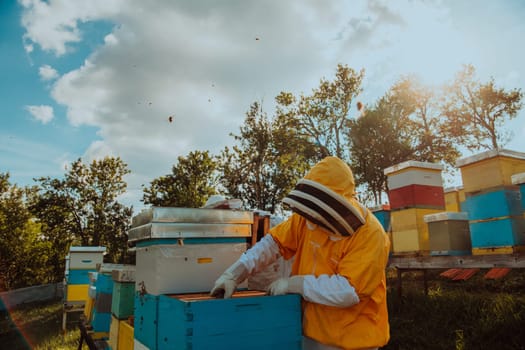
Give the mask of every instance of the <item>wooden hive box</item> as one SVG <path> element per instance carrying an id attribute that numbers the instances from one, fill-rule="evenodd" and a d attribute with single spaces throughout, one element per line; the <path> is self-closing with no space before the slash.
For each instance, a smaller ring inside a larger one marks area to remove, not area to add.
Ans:
<path id="1" fill-rule="evenodd" d="M 488 190 L 467 194 L 465 201 L 461 205 L 462 210 L 468 213 L 469 220 L 475 221 L 480 220 L 502 218 L 512 216 L 521 216 L 523 212 L 521 201 L 521 195 L 519 187 L 515 186 L 507 186 L 505 187 L 494 187 Z"/>
<path id="2" fill-rule="evenodd" d="M 388 195 L 391 210 L 407 208 L 428 208 L 445 210 L 445 203 L 443 187 L 419 185 L 416 184 L 389 190 Z"/>
<path id="3" fill-rule="evenodd" d="M 112 271 L 113 287 L 111 309 L 112 315 L 121 320 L 133 315 L 134 309 L 135 283 L 135 266 L 130 265 L 122 269 L 116 269 Z"/>
<path id="4" fill-rule="evenodd" d="M 267 296 L 263 293 L 246 291 L 237 293 L 231 299 L 219 299 L 211 298 L 207 295 L 163 295 L 159 297 L 158 334 L 158 349 L 191 349 L 195 350 L 244 348 L 242 349 L 302 349 L 302 343 L 301 300 L 300 296 L 295 294 L 276 296 Z"/>
<path id="5" fill-rule="evenodd" d="M 439 209 L 409 208 L 411 209 L 393 210 L 391 213 L 392 237 L 393 254 L 419 254 L 428 255 L 430 251 L 429 240 L 428 227 L 424 220 L 425 215 L 433 214 L 443 211 Z"/>
<path id="6" fill-rule="evenodd" d="M 135 344 L 148 349 L 153 350 L 157 350 L 157 341 L 158 329 L 157 325 L 158 313 L 158 303 L 159 295 L 144 294 L 136 291 L 135 296 L 134 327 L 134 339 L 136 340 Z"/>
<path id="7" fill-rule="evenodd" d="M 471 245 L 468 216 L 466 212 L 443 212 L 442 213 L 432 214 L 424 216 L 424 221 L 428 224 L 429 238 L 429 243 L 430 255 L 471 255 Z"/>
<path id="8" fill-rule="evenodd" d="M 392 190 L 412 185 L 419 185 L 435 187 L 443 187 L 443 183 L 441 173 L 443 168 L 441 164 L 426 162 L 422 162 L 410 160 L 410 161 L 403 162 L 385 169 L 384 168 L 384 173 L 387 177 L 388 190 Z"/>
<path id="9" fill-rule="evenodd" d="M 479 248 L 485 249 L 502 248 L 506 248 L 512 250 L 525 244 L 525 218 L 521 216 L 519 217 L 507 217 L 494 219 L 478 220 L 469 220 L 469 226 L 473 251 L 472 249 L 473 256 L 478 252 L 483 252 Z"/>
<path id="10" fill-rule="evenodd" d="M 132 325 L 126 320 L 121 320 L 119 323 L 119 336 L 117 350 L 134 350 L 134 329 Z"/>
<path id="11" fill-rule="evenodd" d="M 525 172 L 525 153 L 502 149 L 497 149 L 484 152 L 468 157 L 462 158 L 457 160 L 456 165 L 460 170 L 465 193 L 469 193 L 489 189 L 494 187 L 507 186 L 512 184 L 511 176 L 518 173 Z"/>
<path id="12" fill-rule="evenodd" d="M 381 224 L 386 232 L 390 231 L 391 227 L 390 226 L 390 206 L 386 205 L 383 205 L 379 206 L 370 208 L 371 211 Z"/>

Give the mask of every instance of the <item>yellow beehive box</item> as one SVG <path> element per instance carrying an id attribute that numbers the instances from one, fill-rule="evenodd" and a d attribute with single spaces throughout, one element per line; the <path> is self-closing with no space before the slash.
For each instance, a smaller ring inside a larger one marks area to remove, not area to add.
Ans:
<path id="1" fill-rule="evenodd" d="M 445 207 L 445 212 L 461 212 L 461 202 L 465 201 L 465 196 L 464 192 L 463 187 L 453 187 L 444 189 Z"/>
<path id="2" fill-rule="evenodd" d="M 66 301 L 72 302 L 75 301 L 81 301 L 85 302 L 88 298 L 88 293 L 89 285 L 87 284 L 80 284 L 76 285 L 67 285 L 66 296 Z"/>
<path id="3" fill-rule="evenodd" d="M 409 253 L 418 252 L 422 254 L 427 254 L 429 251 L 429 239 L 428 226 L 424 219 L 424 215 L 434 214 L 442 211 L 442 209 L 410 208 L 408 209 L 396 210 L 391 212 L 392 237 L 393 253 Z"/>
<path id="4" fill-rule="evenodd" d="M 111 349 L 118 349 L 119 333 L 120 324 L 119 326 L 119 319 L 112 315 L 111 318 L 109 337 L 108 343 L 109 343 Z"/>
<path id="5" fill-rule="evenodd" d="M 85 304 L 83 313 L 84 313 L 85 318 L 88 322 L 91 321 L 92 313 L 93 312 L 94 300 L 93 298 L 88 297 Z"/>
<path id="6" fill-rule="evenodd" d="M 463 186 L 465 193 L 470 193 L 495 187 L 512 185 L 511 175 L 525 171 L 525 153 L 502 149 L 497 149 L 480 153 L 473 156 L 462 158 L 456 161 L 456 165 L 460 170 L 462 178 Z"/>
<path id="7" fill-rule="evenodd" d="M 419 232 L 414 229 L 412 230 L 396 231 L 392 233 L 393 245 L 393 254 L 398 254 L 417 253 L 421 251 L 420 238 Z"/>
<path id="8" fill-rule="evenodd" d="M 134 348 L 134 329 L 131 325 L 127 320 L 122 320 L 119 324 L 119 338 L 117 350 L 133 350 Z"/>

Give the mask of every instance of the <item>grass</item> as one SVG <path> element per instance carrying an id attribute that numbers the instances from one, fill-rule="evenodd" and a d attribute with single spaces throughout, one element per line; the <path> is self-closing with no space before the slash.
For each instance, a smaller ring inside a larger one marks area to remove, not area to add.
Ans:
<path id="1" fill-rule="evenodd" d="M 45 350 L 56 350 L 77 349 L 79 341 L 80 333 L 77 326 L 79 319 L 80 313 L 69 313 L 67 320 L 67 332 L 63 335 L 62 328 L 62 312 L 63 308 L 61 299 L 44 303 L 36 303 L 26 304 L 13 310 L 9 313 L 5 312 L 0 312 L 0 348 L 12 350 L 24 350 L 28 349 Z M 89 349 L 84 344 L 83 349 Z"/>
<path id="2" fill-rule="evenodd" d="M 388 301 L 391 332 L 391 340 L 384 350 L 430 350 L 434 349 L 453 350 L 482 350 L 486 349 L 509 350 L 525 350 L 525 270 L 515 269 L 502 279 L 496 280 L 483 280 L 483 271 L 466 281 L 452 281 L 439 276 L 439 271 L 427 271 L 428 295 L 424 293 L 422 274 L 417 272 L 403 273 L 403 294 L 399 296 L 396 289 L 395 271 L 388 271 Z M 26 305 L 12 311 L 10 315 L 0 313 L 0 349 L 77 349 L 79 338 L 77 325 L 79 314 L 73 313 L 68 316 L 68 332 L 64 336 L 61 329 L 62 315 L 62 301 L 53 301 L 49 303 Z M 83 349 L 87 349 L 85 343 Z"/>

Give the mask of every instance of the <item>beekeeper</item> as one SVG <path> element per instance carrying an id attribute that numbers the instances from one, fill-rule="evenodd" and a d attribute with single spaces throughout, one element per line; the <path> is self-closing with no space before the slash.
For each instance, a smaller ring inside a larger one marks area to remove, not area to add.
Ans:
<path id="1" fill-rule="evenodd" d="M 374 349 L 385 345 L 389 339 L 389 326 L 387 309 L 385 268 L 387 264 L 390 242 L 381 225 L 374 215 L 355 199 L 355 185 L 353 175 L 346 163 L 335 157 L 327 157 L 315 165 L 283 201 L 291 207 L 293 213 L 287 220 L 274 227 L 256 244 L 245 253 L 217 279 L 211 292 L 212 296 L 230 298 L 237 285 L 281 256 L 288 260 L 295 256 L 290 277 L 281 278 L 270 284 L 268 292 L 272 295 L 281 295 L 287 293 L 297 293 L 303 296 L 303 349 Z"/>

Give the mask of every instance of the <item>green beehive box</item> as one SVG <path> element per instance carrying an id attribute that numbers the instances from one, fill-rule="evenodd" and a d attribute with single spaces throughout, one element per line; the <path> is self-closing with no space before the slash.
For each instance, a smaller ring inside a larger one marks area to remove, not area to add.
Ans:
<path id="1" fill-rule="evenodd" d="M 112 314 L 118 319 L 125 319 L 134 314 L 134 302 L 135 282 L 114 282 L 113 289 L 111 309 Z"/>

